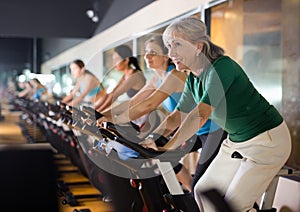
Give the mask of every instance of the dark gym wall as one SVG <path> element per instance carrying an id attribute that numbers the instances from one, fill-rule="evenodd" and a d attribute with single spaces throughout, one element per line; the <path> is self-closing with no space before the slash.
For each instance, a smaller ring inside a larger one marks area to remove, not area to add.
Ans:
<path id="1" fill-rule="evenodd" d="M 35 0 L 3 0 L 0 4 L 0 73 L 7 72 L 14 72 L 21 73 L 25 68 L 29 68 L 32 72 L 40 73 L 40 64 L 54 57 L 64 51 L 82 42 L 99 33 L 143 7 L 155 0 L 59 0 L 49 0 L 45 1 Z M 93 23 L 86 15 L 86 10 L 96 6 L 98 11 L 99 23 Z M 33 39 L 37 37 L 36 42 L 37 56 L 36 61 L 33 55 Z"/>
<path id="2" fill-rule="evenodd" d="M 111 3 L 110 7 L 109 7 L 98 26 L 94 34 L 97 34 L 108 28 L 113 25 L 132 14 L 142 8 L 155 1 L 153 0 L 112 0 L 114 1 L 109 0 Z"/>
<path id="3" fill-rule="evenodd" d="M 31 38 L 11 38 L 7 37 L 9 38 L 0 38 L 0 70 L 2 71 L 6 71 L 10 72 L 14 71 L 19 73 L 25 68 L 29 68 L 30 70 L 33 66 L 33 39 Z"/>
<path id="4" fill-rule="evenodd" d="M 82 42 L 88 40 L 85 38 L 48 38 L 42 40 L 41 52 L 41 56 L 42 62 L 44 62 L 61 53 L 66 50 L 79 44 Z"/>

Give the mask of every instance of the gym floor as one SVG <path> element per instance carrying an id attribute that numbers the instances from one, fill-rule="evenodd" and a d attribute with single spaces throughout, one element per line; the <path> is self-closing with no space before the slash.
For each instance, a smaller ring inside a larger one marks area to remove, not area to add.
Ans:
<path id="1" fill-rule="evenodd" d="M 10 111 L 11 107 L 8 105 L 2 103 L 2 107 L 1 116 L 5 118 L 0 121 L 0 144 L 24 144 L 28 143 L 27 138 L 23 136 L 21 128 L 18 126 L 19 118 L 22 113 L 18 111 Z M 85 209 L 90 209 L 91 212 L 108 212 L 113 211 L 110 203 L 106 203 L 101 200 L 101 198 L 87 198 L 78 200 L 79 206 L 75 206 L 73 207 L 67 204 L 66 205 L 62 204 L 63 197 L 58 196 L 58 203 L 60 212 L 73 212 L 75 208 L 76 210 Z M 62 180 L 67 183 L 81 182 L 85 181 L 88 182 L 88 179 L 81 174 L 76 167 L 72 165 L 70 161 L 63 155 L 55 155 L 55 161 L 58 167 L 59 175 L 57 180 L 61 181 Z M 70 186 L 70 190 L 74 195 L 95 194 L 101 194 L 98 190 L 88 183 L 84 184 Z"/>

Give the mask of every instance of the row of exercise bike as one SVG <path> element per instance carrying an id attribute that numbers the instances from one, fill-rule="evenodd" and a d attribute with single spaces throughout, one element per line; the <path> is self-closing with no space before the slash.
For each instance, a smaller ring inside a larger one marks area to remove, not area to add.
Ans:
<path id="1" fill-rule="evenodd" d="M 173 168 L 188 151 L 176 150 L 163 152 L 144 148 L 137 143 L 143 139 L 145 135 L 141 136 L 139 129 L 134 123 L 130 122 L 123 125 L 116 125 L 106 121 L 100 128 L 96 124 L 96 120 L 103 116 L 91 107 L 86 106 L 82 106 L 78 108 L 69 106 L 58 101 L 56 104 L 34 100 L 30 100 L 23 98 L 17 98 L 14 101 L 14 106 L 23 111 L 27 118 L 36 124 L 46 137 L 48 142 L 54 147 L 57 152 L 63 154 L 69 158 L 73 165 L 77 166 L 82 174 L 87 177 L 94 187 L 98 189 L 103 197 L 111 196 L 114 211 L 146 211 L 150 212 L 165 211 L 185 211 L 198 212 L 199 210 L 192 194 L 184 191 L 178 181 L 174 172 Z M 273 181 L 260 205 L 256 208 L 261 211 L 277 211 L 272 207 L 279 176 L 296 174 L 290 169 L 283 169 L 280 174 Z M 64 196 L 63 204 L 69 204 L 76 207 L 79 204 L 77 200 L 81 198 L 99 197 L 99 195 L 85 195 L 75 196 L 69 191 L 68 184 L 62 182 L 58 182 L 59 193 Z M 215 205 L 217 211 L 234 211 L 215 190 L 210 190 L 203 194 Z M 164 144 L 168 139 L 162 138 L 157 143 Z"/>
<path id="2" fill-rule="evenodd" d="M 78 167 L 81 173 L 86 176 L 95 187 L 100 190 L 103 196 L 110 195 L 113 201 L 114 211 L 198 211 L 198 208 L 192 197 L 188 195 L 184 199 L 182 206 L 176 206 L 178 201 L 174 201 L 173 196 L 183 196 L 185 194 L 176 177 L 171 164 L 175 164 L 183 155 L 182 151 L 163 152 L 159 152 L 144 148 L 135 142 L 142 140 L 137 136 L 139 133 L 138 129 L 132 122 L 122 126 L 118 126 L 111 123 L 106 123 L 107 126 L 101 128 L 97 127 L 95 121 L 102 115 L 88 107 L 74 108 L 58 102 L 54 105 L 47 102 L 36 101 L 20 98 L 14 101 L 14 104 L 26 114 L 28 118 L 37 125 L 57 152 L 65 155 L 71 160 L 74 165 Z M 64 203 L 74 206 L 78 205 L 78 199 L 87 197 L 86 195 L 76 196 L 72 195 L 68 190 L 68 186 L 62 182 L 59 182 L 59 187 L 61 194 L 65 196 Z M 121 154 L 116 151 L 113 147 L 108 150 L 112 143 L 122 144 L 124 150 L 132 149 L 137 153 L 135 158 L 121 159 Z"/>

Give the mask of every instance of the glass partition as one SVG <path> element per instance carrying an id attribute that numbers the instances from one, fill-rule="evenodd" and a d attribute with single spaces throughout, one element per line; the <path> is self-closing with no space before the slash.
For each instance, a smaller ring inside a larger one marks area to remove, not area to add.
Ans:
<path id="1" fill-rule="evenodd" d="M 277 109 L 281 110 L 282 90 L 282 79 L 281 72 L 282 68 L 281 51 L 281 0 L 250 0 L 246 1 L 242 0 L 236 0 L 223 3 L 214 7 L 210 8 L 210 33 L 212 41 L 224 48 L 225 53 L 242 65 L 247 73 L 250 79 L 261 94 L 269 100 Z"/>
<path id="2" fill-rule="evenodd" d="M 52 69 L 52 73 L 55 77 L 55 80 L 52 91 L 54 97 L 59 98 L 61 98 L 70 93 L 75 83 L 75 79 L 71 76 L 70 72 L 69 67 L 70 66 L 66 65 L 53 70 Z"/>

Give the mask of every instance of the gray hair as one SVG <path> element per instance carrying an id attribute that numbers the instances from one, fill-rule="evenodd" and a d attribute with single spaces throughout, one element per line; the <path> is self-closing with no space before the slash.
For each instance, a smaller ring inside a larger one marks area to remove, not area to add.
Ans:
<path id="1" fill-rule="evenodd" d="M 167 43 L 170 36 L 175 33 L 180 35 L 185 39 L 190 42 L 194 44 L 201 42 L 205 45 L 203 45 L 202 53 L 199 57 L 205 57 L 200 60 L 204 59 L 203 60 L 203 61 L 207 60 L 211 63 L 213 63 L 219 57 L 224 55 L 224 50 L 210 41 L 210 37 L 207 34 L 207 28 L 205 24 L 200 20 L 196 18 L 192 17 L 188 17 L 180 19 L 179 19 L 170 24 L 165 30 L 163 34 L 163 39 L 165 44 Z"/>

